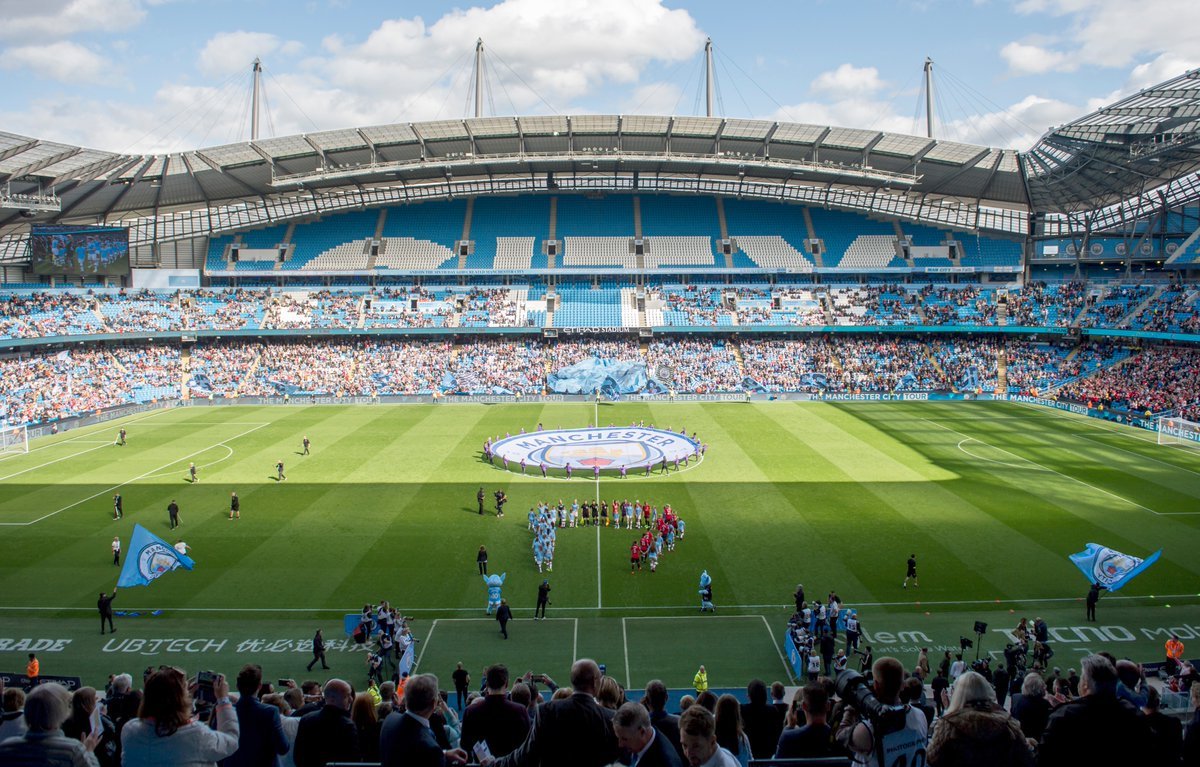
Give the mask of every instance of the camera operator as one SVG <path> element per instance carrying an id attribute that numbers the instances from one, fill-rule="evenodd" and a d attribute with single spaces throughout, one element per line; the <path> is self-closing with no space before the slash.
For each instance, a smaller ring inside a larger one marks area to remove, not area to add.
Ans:
<path id="1" fill-rule="evenodd" d="M 900 692 L 904 679 L 904 669 L 899 661 L 890 657 L 881 657 L 872 666 L 872 684 L 855 672 L 844 672 L 838 676 L 837 692 L 846 704 L 836 737 L 838 741 L 853 753 L 853 764 L 865 767 L 887 767 L 924 764 L 928 727 L 925 715 L 918 709 L 900 702 Z"/>

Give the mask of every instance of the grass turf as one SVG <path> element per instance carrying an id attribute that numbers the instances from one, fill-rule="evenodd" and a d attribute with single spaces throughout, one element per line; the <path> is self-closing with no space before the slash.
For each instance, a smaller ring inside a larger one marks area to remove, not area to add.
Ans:
<path id="1" fill-rule="evenodd" d="M 1033 407 L 998 403 L 636 403 L 602 404 L 179 408 L 127 419 L 128 446 L 111 445 L 118 422 L 34 442 L 33 452 L 0 461 L 0 672 L 23 669 L 26 649 L 40 647 L 43 673 L 80 675 L 95 685 L 109 673 L 165 662 L 231 671 L 248 659 L 263 664 L 268 677 L 303 676 L 312 629 L 341 638 L 341 614 L 386 597 L 414 617 L 422 668 L 446 676 L 458 660 L 475 672 L 494 660 L 564 679 L 572 657 L 595 657 L 623 682 L 637 686 L 656 676 L 680 688 L 704 662 L 715 686 L 742 686 L 749 678 L 784 679 L 783 630 L 797 581 L 815 598 L 835 589 L 859 613 L 877 654 L 890 651 L 912 663 L 918 645 L 949 650 L 977 619 L 990 623 L 983 651 L 998 651 L 1018 615 L 1042 615 L 1055 629 L 1056 664 L 1069 665 L 1078 653 L 1102 648 L 1143 660 L 1159 660 L 1167 629 L 1200 638 L 1200 454 L 1154 444 L 1154 435 Z M 598 416 L 602 425 L 638 420 L 696 432 L 711 446 L 704 462 L 680 473 L 648 478 L 550 480 L 507 473 L 478 459 L 483 439 L 541 422 L 548 428 L 587 425 Z M 540 577 L 532 562 L 525 511 L 538 500 L 597 497 L 669 503 L 687 519 L 687 535 L 654 573 L 629 574 L 630 531 L 586 528 L 559 531 L 549 622 L 514 622 L 508 643 L 484 614 L 487 593 L 474 564 L 478 546 L 488 546 L 492 571 L 508 573 L 504 591 L 520 618 L 529 618 Z M 134 521 L 172 542 L 180 536 L 191 546 L 197 570 L 168 574 L 148 588 L 124 590 L 114 606 L 141 616 L 118 618 L 115 638 L 96 631 L 95 596 L 117 580 L 108 545 L 115 534 L 127 544 Z M 1163 559 L 1125 590 L 1102 599 L 1098 625 L 1081 620 L 1087 583 L 1066 557 L 1090 540 L 1140 556 L 1165 547 Z M 365 676 L 362 656 L 339 640 L 330 653 L 334 670 L 359 684 Z M 475 493 L 504 487 L 511 499 L 505 519 L 476 514 Z M 698 616 L 697 579 L 702 568 L 712 574 L 719 615 Z M 904 559 L 916 552 L 922 586 L 902 591 Z M 176 498 L 184 527 L 168 531 L 166 504 Z M 124 494 L 125 520 L 111 520 L 111 495 Z M 229 492 L 241 496 L 242 519 L 228 521 Z M 313 455 L 298 456 L 305 433 L 313 440 Z M 287 464 L 287 481 L 274 481 L 274 463 Z M 199 483 L 186 481 L 189 460 L 199 466 Z"/>

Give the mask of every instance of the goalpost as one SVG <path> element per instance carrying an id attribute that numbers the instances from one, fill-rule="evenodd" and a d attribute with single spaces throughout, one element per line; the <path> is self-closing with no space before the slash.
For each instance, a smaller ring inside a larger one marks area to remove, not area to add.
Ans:
<path id="1" fill-rule="evenodd" d="M 11 426 L 0 426 L 0 455 L 29 453 L 27 426 Z"/>
<path id="2" fill-rule="evenodd" d="M 1158 445 L 1180 446 L 1196 448 L 1200 448 L 1200 423 L 1193 422 L 1179 417 L 1160 417 L 1157 421 Z"/>

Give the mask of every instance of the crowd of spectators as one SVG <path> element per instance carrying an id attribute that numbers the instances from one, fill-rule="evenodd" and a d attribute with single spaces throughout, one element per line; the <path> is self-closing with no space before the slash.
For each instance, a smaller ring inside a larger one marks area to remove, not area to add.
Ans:
<path id="1" fill-rule="evenodd" d="M 1069 326 L 1084 308 L 1087 292 L 1087 283 L 1073 282 L 1050 285 L 1044 282 L 1035 281 L 1018 290 L 1009 291 L 1006 296 L 1007 324 L 1021 326 Z"/>
<path id="2" fill-rule="evenodd" d="M 921 312 L 924 318 L 922 324 L 933 325 L 971 324 L 975 325 L 994 326 L 997 322 L 993 291 L 983 289 L 973 284 L 952 287 L 929 285 L 922 288 L 919 292 L 920 300 L 922 305 Z"/>
<path id="3" fill-rule="evenodd" d="M 649 292 L 648 298 L 661 298 L 665 304 L 664 310 L 681 313 L 684 317 L 682 322 L 676 323 L 667 318 L 667 325 L 678 324 L 693 326 L 713 326 L 730 323 L 720 321 L 733 313 L 724 304 L 722 290 L 709 287 L 689 285 L 685 287 L 665 288 Z"/>
<path id="4" fill-rule="evenodd" d="M 993 392 L 997 385 L 997 359 L 999 354 L 1000 344 L 995 339 L 962 337 L 949 339 L 928 345 L 942 371 L 941 385 L 936 388 L 973 392 Z"/>
<path id="5" fill-rule="evenodd" d="M 861 667 L 883 711 L 869 712 L 832 677 L 844 662 L 828 662 L 787 700 L 784 684 L 750 680 L 743 699 L 711 691 L 703 665 L 695 679 L 696 695 L 685 695 L 673 713 L 665 684 L 654 678 L 636 699 L 588 658 L 574 661 L 565 687 L 543 673 L 513 678 L 501 663 L 485 668 L 476 693 L 461 663 L 452 673 L 454 699 L 433 673 L 396 674 L 382 682 L 374 672 L 364 680 L 265 681 L 262 667 L 246 663 L 231 684 L 219 673 L 204 694 L 200 680 L 172 667 L 148 668 L 137 690 L 129 673 L 114 675 L 102 691 L 87 686 L 70 693 L 57 683 L 43 683 L 29 693 L 4 689 L 0 737 L 0 763 L 8 765 L 156 765 L 275 764 L 309 767 L 338 761 L 392 765 L 480 764 L 486 767 L 597 767 L 619 763 L 682 767 L 744 767 L 753 759 L 851 758 L 855 764 L 877 764 L 880 745 L 923 753 L 931 767 L 1115 764 L 1191 765 L 1200 762 L 1200 685 L 1190 686 L 1185 726 L 1162 711 L 1162 695 L 1138 665 L 1103 652 L 1080 657 L 1078 670 L 1026 668 L 1011 643 L 995 669 L 982 660 L 968 666 L 961 655 L 932 659 L 923 648 L 911 666 L 894 657 L 871 658 L 867 647 Z M 882 741 L 871 736 L 887 716 L 887 730 L 904 736 Z M 826 630 L 821 643 L 837 643 Z"/>
<path id="6" fill-rule="evenodd" d="M 1155 347 L 1146 350 L 1121 365 L 1106 369 L 1094 375 L 1074 381 L 1059 390 L 1060 396 L 1137 415 L 1167 411 L 1173 411 L 1190 420 L 1200 419 L 1200 388 L 1195 384 L 1200 378 L 1200 351 L 1191 348 L 1171 347 Z"/>
<path id="7" fill-rule="evenodd" d="M 502 392 L 526 395 L 543 394 L 545 386 L 546 364 L 543 345 L 539 340 L 512 341 L 492 339 L 478 339 L 459 346 L 457 358 L 449 365 L 456 384 L 450 393 L 485 393 Z"/>
<path id="8" fill-rule="evenodd" d="M 1087 309 L 1080 321 L 1080 326 L 1088 328 L 1111 328 L 1118 327 L 1122 320 L 1134 309 L 1154 293 L 1154 288 L 1142 285 L 1114 285 L 1107 288 L 1098 296 L 1089 296 L 1087 300 Z"/>
<path id="9" fill-rule="evenodd" d="M 649 344 L 647 358 L 648 370 L 655 372 L 665 385 L 674 390 L 700 393 L 741 391 L 743 379 L 733 343 L 719 340 L 673 339 L 658 339 Z"/>
<path id="10" fill-rule="evenodd" d="M 738 341 L 746 376 L 772 392 L 816 392 L 828 388 L 827 381 L 839 380 L 840 371 L 837 360 L 837 344 L 826 337 L 791 340 L 782 340 L 758 338 L 744 338 Z"/>

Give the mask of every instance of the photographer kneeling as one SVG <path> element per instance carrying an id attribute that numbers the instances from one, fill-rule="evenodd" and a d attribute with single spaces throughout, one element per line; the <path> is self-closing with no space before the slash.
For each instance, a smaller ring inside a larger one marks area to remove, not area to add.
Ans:
<path id="1" fill-rule="evenodd" d="M 925 765 L 928 724 L 924 714 L 918 709 L 901 703 L 899 695 L 904 679 L 904 669 L 899 661 L 890 657 L 881 657 L 872 666 L 872 683 L 853 671 L 841 672 L 837 679 L 837 694 L 846 704 L 844 715 L 838 727 L 836 740 L 853 753 L 853 763 L 865 767 L 891 767 L 895 765 Z"/>

